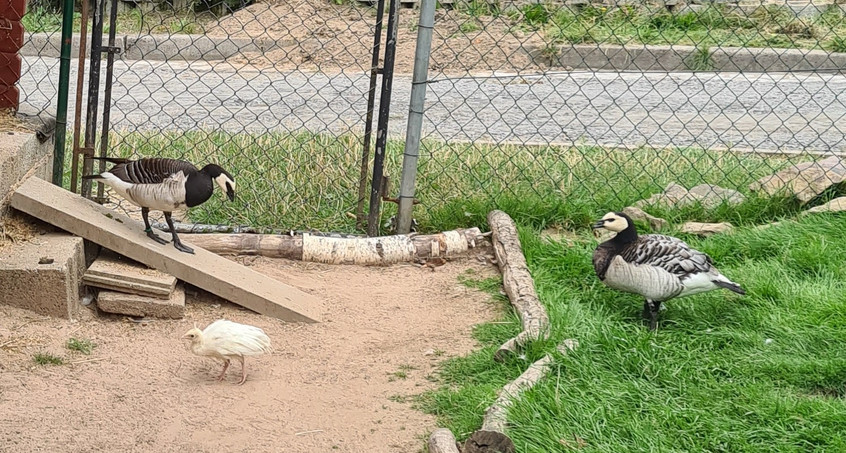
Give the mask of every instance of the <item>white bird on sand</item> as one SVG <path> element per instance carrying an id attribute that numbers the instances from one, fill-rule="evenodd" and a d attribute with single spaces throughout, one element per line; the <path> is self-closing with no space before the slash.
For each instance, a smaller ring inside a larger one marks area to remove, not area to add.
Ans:
<path id="1" fill-rule="evenodd" d="M 224 367 L 217 381 L 222 381 L 232 359 L 236 359 L 241 363 L 242 375 L 239 385 L 243 384 L 246 380 L 245 357 L 271 352 L 271 341 L 264 331 L 258 327 L 236 323 L 231 321 L 221 319 L 214 322 L 201 331 L 196 326 L 184 334 L 183 338 L 191 341 L 190 350 L 198 356 L 210 357 L 224 362 Z"/>

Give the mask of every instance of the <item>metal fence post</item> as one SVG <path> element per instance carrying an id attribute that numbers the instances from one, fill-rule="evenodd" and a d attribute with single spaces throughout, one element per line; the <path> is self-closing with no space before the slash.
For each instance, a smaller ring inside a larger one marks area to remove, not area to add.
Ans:
<path id="1" fill-rule="evenodd" d="M 384 62 L 382 74 L 382 85 L 374 157 L 374 162 L 368 218 L 367 235 L 374 236 L 378 235 L 382 192 L 383 166 L 387 143 L 388 128 L 391 94 L 397 37 L 397 31 L 399 16 L 399 0 L 390 0 L 389 7 L 389 15 L 387 25 L 387 35 Z"/>
<path id="2" fill-rule="evenodd" d="M 67 109 L 69 92 L 70 60 L 72 37 L 74 0 L 64 0 L 63 9 L 59 80 L 56 119 L 56 131 L 54 145 L 52 183 L 62 187 L 63 183 L 65 147 L 67 126 Z"/>
<path id="3" fill-rule="evenodd" d="M 421 4 L 414 63 L 412 85 L 410 97 L 409 111 L 402 169 L 397 220 L 397 234 L 409 234 L 412 221 L 412 212 L 414 201 L 415 187 L 425 100 L 435 11 L 436 0 L 421 0 Z"/>

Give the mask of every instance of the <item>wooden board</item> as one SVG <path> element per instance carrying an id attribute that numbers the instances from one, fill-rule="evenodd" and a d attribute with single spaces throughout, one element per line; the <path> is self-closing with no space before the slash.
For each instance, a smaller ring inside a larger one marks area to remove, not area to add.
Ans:
<path id="1" fill-rule="evenodd" d="M 176 285 L 177 279 L 171 275 L 147 267 L 147 266 L 125 258 L 121 259 L 119 255 L 105 251 L 90 265 L 83 277 L 83 282 L 87 285 L 127 293 L 164 299 L 169 299 Z"/>
<path id="2" fill-rule="evenodd" d="M 148 238 L 143 231 L 143 224 L 38 178 L 30 177 L 13 194 L 11 203 L 14 208 L 96 243 L 108 249 L 159 270 L 261 314 L 292 322 L 320 322 L 322 314 L 322 303 L 318 298 L 194 245 L 195 254 L 184 253 L 175 249 L 172 244 L 160 245 Z"/>

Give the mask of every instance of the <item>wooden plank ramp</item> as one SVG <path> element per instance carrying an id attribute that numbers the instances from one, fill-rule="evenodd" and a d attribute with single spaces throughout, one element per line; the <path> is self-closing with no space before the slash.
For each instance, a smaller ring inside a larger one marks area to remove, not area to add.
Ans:
<path id="1" fill-rule="evenodd" d="M 145 235 L 143 224 L 36 177 L 30 177 L 13 194 L 11 202 L 12 207 L 106 248 L 208 291 L 232 302 L 262 314 L 291 322 L 320 322 L 322 317 L 322 303 L 318 298 L 201 248 L 185 243 L 196 250 L 194 255 L 177 251 L 171 243 L 164 245 L 157 244 Z"/>

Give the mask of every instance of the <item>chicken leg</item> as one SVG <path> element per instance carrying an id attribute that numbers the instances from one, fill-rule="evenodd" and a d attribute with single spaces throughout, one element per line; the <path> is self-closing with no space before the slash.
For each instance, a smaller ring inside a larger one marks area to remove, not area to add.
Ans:
<path id="1" fill-rule="evenodd" d="M 228 368 L 230 364 L 230 360 L 228 359 L 227 358 L 224 362 L 224 367 L 220 375 L 217 380 L 218 382 L 223 380 L 223 379 Z"/>
<path id="2" fill-rule="evenodd" d="M 242 376 L 241 381 L 237 385 L 241 385 L 245 383 L 246 379 L 245 359 L 243 356 L 239 356 L 239 361 L 241 362 L 242 372 Z"/>

